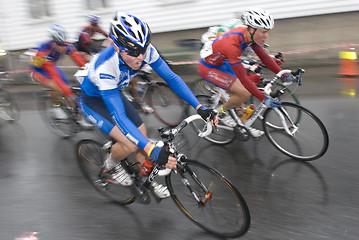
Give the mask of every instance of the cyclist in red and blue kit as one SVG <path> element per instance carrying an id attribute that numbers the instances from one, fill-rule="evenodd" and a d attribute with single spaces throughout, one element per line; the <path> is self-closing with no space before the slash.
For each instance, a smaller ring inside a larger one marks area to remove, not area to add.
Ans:
<path id="1" fill-rule="evenodd" d="M 41 83 L 43 85 L 54 90 L 58 96 L 52 96 L 55 98 L 61 96 L 65 96 L 74 107 L 75 102 L 73 98 L 74 94 L 69 87 L 70 81 L 62 70 L 56 65 L 60 58 L 65 54 L 71 56 L 74 61 L 81 67 L 85 65 L 86 63 L 73 45 L 66 42 L 66 32 L 63 26 L 53 24 L 49 30 L 50 35 L 52 39 L 41 44 L 36 53 L 30 66 L 31 68 L 34 79 Z M 54 114 L 59 118 L 65 118 L 66 116 L 62 109 L 54 107 Z"/>
<path id="2" fill-rule="evenodd" d="M 95 15 L 90 15 L 89 18 L 90 23 L 89 25 L 82 28 L 77 42 L 76 43 L 77 50 L 82 54 L 86 62 L 89 62 L 91 59 L 91 54 L 95 52 L 96 54 L 99 50 L 100 49 L 96 49 L 93 45 L 93 36 L 97 33 L 101 34 L 107 38 L 108 34 L 99 26 L 100 17 Z"/>
<path id="3" fill-rule="evenodd" d="M 252 94 L 269 107 L 276 107 L 281 105 L 280 102 L 270 97 L 266 97 L 256 86 L 250 79 L 240 57 L 243 52 L 247 47 L 251 47 L 263 63 L 274 73 L 278 73 L 281 69 L 274 59 L 267 53 L 263 47 L 269 35 L 269 31 L 274 27 L 274 21 L 271 15 L 267 11 L 260 9 L 254 9 L 250 10 L 245 10 L 242 16 L 243 25 L 233 28 L 214 39 L 206 42 L 203 47 L 200 54 L 199 72 L 202 78 L 224 89 L 228 90 L 231 96 L 227 102 L 220 106 L 218 118 L 229 125 L 235 125 L 227 110 L 241 107 Z M 249 131 L 255 137 L 259 137 L 265 133 L 261 131 L 250 127 Z M 288 76 L 288 81 L 293 79 Z"/>
<path id="4" fill-rule="evenodd" d="M 113 183 L 128 186 L 133 185 L 133 180 L 119 163 L 132 153 L 136 153 L 136 161 L 142 164 L 141 173 L 145 176 L 151 168 L 151 163 L 155 162 L 168 168 L 176 168 L 177 160 L 169 154 L 167 147 L 152 143 L 146 136 L 146 128 L 134 106 L 126 98 L 120 90 L 126 87 L 138 72 L 140 68 L 147 64 L 162 77 L 175 92 L 193 107 L 202 118 L 207 120 L 212 119 L 217 125 L 217 119 L 213 111 L 204 107 L 200 103 L 182 79 L 170 69 L 166 62 L 162 59 L 155 47 L 151 43 L 151 33 L 147 24 L 139 18 L 131 14 L 118 11 L 111 23 L 109 37 L 113 40 L 114 44 L 103 50 L 93 57 L 85 70 L 76 74 L 78 80 L 81 84 L 81 88 L 83 92 L 81 99 L 81 106 L 86 117 L 112 138 L 116 141 L 104 163 L 102 173 Z M 167 188 L 155 182 L 151 182 L 155 193 L 161 198 L 169 197 L 169 192 Z M 146 155 L 150 161 L 145 160 Z"/>

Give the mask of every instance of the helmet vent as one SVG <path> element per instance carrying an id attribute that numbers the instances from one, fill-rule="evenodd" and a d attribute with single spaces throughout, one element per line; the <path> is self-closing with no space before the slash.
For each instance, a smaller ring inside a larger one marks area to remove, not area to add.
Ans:
<path id="1" fill-rule="evenodd" d="M 117 24 L 116 27 L 120 29 L 120 30 L 124 32 L 125 31 L 121 25 L 119 24 Z"/>
<path id="2" fill-rule="evenodd" d="M 132 30 L 128 30 L 129 33 L 135 38 L 136 38 L 136 35 L 135 34 Z"/>
<path id="3" fill-rule="evenodd" d="M 138 33 L 140 42 L 143 42 L 142 34 L 140 33 Z"/>

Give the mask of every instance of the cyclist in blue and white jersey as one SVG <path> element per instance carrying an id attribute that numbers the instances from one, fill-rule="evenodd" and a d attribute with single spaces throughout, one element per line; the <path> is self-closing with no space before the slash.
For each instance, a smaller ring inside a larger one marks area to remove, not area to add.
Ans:
<path id="1" fill-rule="evenodd" d="M 177 163 L 175 158 L 171 156 L 166 147 L 156 146 L 146 136 L 146 128 L 134 106 L 125 98 L 119 90 L 126 87 L 142 66 L 147 64 L 161 76 L 176 93 L 197 110 L 198 114 L 204 119 L 208 120 L 212 119 L 216 125 L 218 121 L 213 111 L 202 106 L 181 78 L 172 71 L 161 57 L 155 48 L 150 42 L 151 33 L 147 24 L 139 18 L 131 14 L 118 11 L 111 23 L 109 36 L 115 44 L 103 50 L 92 58 L 82 77 L 78 74 L 78 80 L 80 81 L 83 94 L 81 103 L 85 116 L 107 134 L 116 141 L 109 156 L 104 165 L 104 172 L 111 173 L 109 180 L 115 183 L 127 186 L 133 184 L 132 180 L 119 163 L 132 153 L 136 153 L 136 161 L 144 163 L 146 155 L 152 161 L 169 168 L 175 168 Z M 155 193 L 161 198 L 170 196 L 167 188 L 154 182 Z M 145 175 L 147 170 L 142 167 L 141 172 Z"/>

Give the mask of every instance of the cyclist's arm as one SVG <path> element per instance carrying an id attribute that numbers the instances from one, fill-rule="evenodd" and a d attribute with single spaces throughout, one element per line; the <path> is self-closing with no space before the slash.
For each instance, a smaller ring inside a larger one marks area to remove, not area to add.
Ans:
<path id="1" fill-rule="evenodd" d="M 186 84 L 179 76 L 172 71 L 164 60 L 160 57 L 155 61 L 149 65 L 158 73 L 160 77 L 164 79 L 175 93 L 192 106 L 196 109 L 198 109 L 201 105 L 200 103 Z"/>
<path id="2" fill-rule="evenodd" d="M 105 36 L 106 37 L 108 37 L 108 35 L 99 25 L 96 29 L 96 33 L 97 32 Z"/>
<path id="3" fill-rule="evenodd" d="M 76 50 L 74 46 L 70 46 L 69 45 L 67 54 L 81 67 L 85 65 L 86 63 L 86 62 L 78 51 Z"/>
<path id="4" fill-rule="evenodd" d="M 254 83 L 250 80 L 246 70 L 241 62 L 237 63 L 229 64 L 245 88 L 253 95 L 261 101 L 263 102 L 265 100 L 266 96 L 260 91 L 258 89 Z"/>
<path id="5" fill-rule="evenodd" d="M 277 63 L 265 50 L 262 46 L 256 45 L 254 46 L 252 46 L 252 48 L 260 59 L 263 64 L 274 73 L 277 73 L 282 70 Z"/>
<path id="6" fill-rule="evenodd" d="M 118 89 L 112 89 L 108 90 L 102 90 L 101 93 L 103 99 L 112 116 L 116 123 L 116 124 L 126 137 L 132 142 L 137 145 L 142 149 L 146 151 L 145 147 L 147 145 L 151 146 L 153 144 L 149 144 L 148 145 L 149 141 L 126 115 L 124 104 L 118 91 Z"/>

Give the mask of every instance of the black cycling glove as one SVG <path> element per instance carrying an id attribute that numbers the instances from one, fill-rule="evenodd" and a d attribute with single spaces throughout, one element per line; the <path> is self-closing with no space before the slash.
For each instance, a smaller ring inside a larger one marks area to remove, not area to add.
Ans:
<path id="1" fill-rule="evenodd" d="M 197 114 L 198 114 L 205 120 L 207 120 L 208 116 L 211 120 L 213 120 L 215 115 L 217 114 L 213 109 L 209 109 L 203 106 L 202 106 L 197 110 Z"/>
<path id="2" fill-rule="evenodd" d="M 151 152 L 149 157 L 151 158 L 149 159 L 151 162 L 155 162 L 159 165 L 161 166 L 166 164 L 168 162 L 168 158 L 170 154 L 169 149 L 169 147 L 167 146 L 159 147 L 161 146 L 155 146 Z"/>

